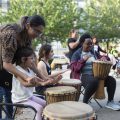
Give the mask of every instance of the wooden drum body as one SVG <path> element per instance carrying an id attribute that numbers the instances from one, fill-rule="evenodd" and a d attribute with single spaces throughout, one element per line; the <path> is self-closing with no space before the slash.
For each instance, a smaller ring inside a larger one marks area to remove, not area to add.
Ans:
<path id="1" fill-rule="evenodd" d="M 93 62 L 93 71 L 94 77 L 99 77 L 97 78 L 101 81 L 99 81 L 99 85 L 94 97 L 97 99 L 104 99 L 105 98 L 104 87 L 104 81 L 105 79 L 109 74 L 112 64 L 110 61 L 99 61 L 97 60 Z"/>
<path id="2" fill-rule="evenodd" d="M 59 85 L 67 86 L 71 86 L 76 88 L 77 90 L 76 101 L 78 101 L 80 96 L 81 85 L 81 81 L 77 79 L 62 79 L 59 81 Z"/>
<path id="3" fill-rule="evenodd" d="M 47 88 L 45 92 L 47 104 L 54 103 L 54 102 L 67 101 L 75 101 L 76 97 L 77 91 L 74 87 L 66 86 L 56 86 L 58 87 Z"/>
<path id="4" fill-rule="evenodd" d="M 89 105 L 81 102 L 71 101 L 65 101 L 61 102 L 54 103 L 47 105 L 43 111 L 43 114 L 44 120 L 96 120 L 95 115 L 95 114 L 92 107 Z"/>

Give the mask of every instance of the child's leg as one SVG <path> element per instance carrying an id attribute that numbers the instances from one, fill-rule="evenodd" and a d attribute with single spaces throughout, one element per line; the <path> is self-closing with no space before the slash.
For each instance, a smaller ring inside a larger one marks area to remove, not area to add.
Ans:
<path id="1" fill-rule="evenodd" d="M 30 100 L 24 101 L 26 102 L 21 102 L 21 104 L 24 104 L 29 105 L 33 107 L 37 110 L 36 119 L 37 120 L 42 120 L 42 116 L 43 106 L 37 103 L 36 102 L 29 99 Z"/>
<path id="2" fill-rule="evenodd" d="M 38 97 L 34 96 L 33 96 L 29 99 L 43 106 L 43 109 L 46 105 L 46 101 Z"/>

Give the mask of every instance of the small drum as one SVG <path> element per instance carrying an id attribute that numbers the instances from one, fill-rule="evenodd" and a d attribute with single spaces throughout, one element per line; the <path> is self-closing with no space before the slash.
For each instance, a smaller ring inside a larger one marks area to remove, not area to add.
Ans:
<path id="1" fill-rule="evenodd" d="M 98 77 L 100 79 L 98 88 L 96 92 L 94 97 L 97 99 L 104 99 L 105 98 L 104 87 L 104 80 L 109 74 L 112 64 L 112 62 L 108 61 L 99 61 L 97 60 L 93 62 L 93 71 L 94 77 Z"/>
<path id="2" fill-rule="evenodd" d="M 48 104 L 56 102 L 65 101 L 75 101 L 76 97 L 77 91 L 74 87 L 68 86 L 59 86 L 57 87 L 47 88 L 45 92 L 46 99 L 47 103 Z"/>
<path id="3" fill-rule="evenodd" d="M 43 111 L 43 114 L 44 120 L 96 120 L 95 115 L 95 114 L 92 107 L 89 105 L 81 102 L 71 101 L 65 101 L 61 102 L 54 103 L 47 105 Z"/>
<path id="4" fill-rule="evenodd" d="M 77 79 L 62 79 L 59 81 L 59 85 L 68 86 L 72 86 L 76 88 L 77 90 L 76 101 L 78 101 L 80 96 L 81 85 L 81 81 Z"/>

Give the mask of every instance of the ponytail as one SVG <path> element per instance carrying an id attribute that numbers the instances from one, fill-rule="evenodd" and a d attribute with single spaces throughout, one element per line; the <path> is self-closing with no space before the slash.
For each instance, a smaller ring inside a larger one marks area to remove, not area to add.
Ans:
<path id="1" fill-rule="evenodd" d="M 39 56 L 38 61 L 39 61 L 44 57 L 48 57 L 49 54 L 52 48 L 51 45 L 47 44 L 43 44 L 45 45 L 42 45 L 39 51 Z"/>
<path id="2" fill-rule="evenodd" d="M 25 27 L 29 17 L 27 16 L 23 16 L 25 17 L 22 17 L 20 21 L 20 25 L 23 31 L 24 30 L 27 28 Z"/>

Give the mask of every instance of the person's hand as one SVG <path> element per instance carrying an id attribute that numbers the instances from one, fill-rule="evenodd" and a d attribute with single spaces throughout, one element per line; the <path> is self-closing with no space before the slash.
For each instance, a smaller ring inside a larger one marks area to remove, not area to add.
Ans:
<path id="1" fill-rule="evenodd" d="M 53 83 L 52 82 L 51 80 L 46 80 L 48 81 L 40 81 L 36 84 L 38 85 L 43 86 L 45 86 Z"/>
<path id="2" fill-rule="evenodd" d="M 86 62 L 91 56 L 92 55 L 84 55 L 83 58 Z"/>
<path id="3" fill-rule="evenodd" d="M 56 84 L 57 83 L 62 79 L 62 75 L 59 75 L 56 77 L 55 78 L 52 82 L 52 84 Z"/>
<path id="4" fill-rule="evenodd" d="M 32 69 L 32 70 L 37 68 L 36 63 L 35 65 L 35 61 L 34 61 L 30 64 L 32 65 L 28 67 L 31 69 Z"/>
<path id="5" fill-rule="evenodd" d="M 107 58 L 104 56 L 99 59 L 102 61 L 107 61 Z"/>
<path id="6" fill-rule="evenodd" d="M 36 82 L 35 77 L 28 77 L 24 80 L 31 84 L 36 84 Z"/>
<path id="7" fill-rule="evenodd" d="M 40 78 L 35 76 L 36 77 L 27 77 L 26 80 L 28 83 L 35 85 L 39 82 L 41 81 L 45 81 L 41 79 Z"/>
<path id="8" fill-rule="evenodd" d="M 65 69 L 67 70 L 63 70 L 59 73 L 62 74 L 70 70 L 71 69 Z"/>
<path id="9" fill-rule="evenodd" d="M 54 79 L 50 77 L 47 77 L 44 81 L 52 80 L 51 81 Z"/>
<path id="10" fill-rule="evenodd" d="M 62 75 L 58 75 L 56 78 L 57 82 L 58 81 L 62 79 Z"/>

